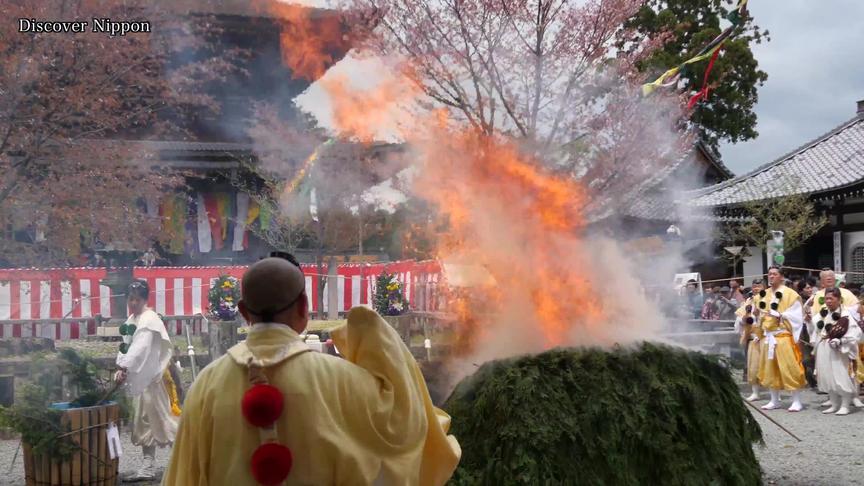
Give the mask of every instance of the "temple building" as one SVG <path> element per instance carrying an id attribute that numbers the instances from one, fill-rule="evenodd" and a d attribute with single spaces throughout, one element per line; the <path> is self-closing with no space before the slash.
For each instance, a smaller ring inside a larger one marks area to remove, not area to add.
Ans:
<path id="1" fill-rule="evenodd" d="M 806 195 L 816 206 L 816 211 L 828 215 L 828 223 L 802 246 L 785 253 L 785 266 L 814 269 L 827 268 L 849 272 L 846 281 L 859 284 L 864 283 L 864 99 L 857 102 L 855 115 L 827 133 L 774 160 L 748 173 L 706 188 L 689 192 L 680 200 L 681 205 L 695 211 L 705 211 L 716 220 L 746 217 L 742 212 L 742 205 L 749 202 L 765 201 L 800 194 Z M 768 260 L 765 252 L 756 247 L 748 249 L 749 255 L 738 270 L 737 275 L 759 275 L 767 270 Z"/>

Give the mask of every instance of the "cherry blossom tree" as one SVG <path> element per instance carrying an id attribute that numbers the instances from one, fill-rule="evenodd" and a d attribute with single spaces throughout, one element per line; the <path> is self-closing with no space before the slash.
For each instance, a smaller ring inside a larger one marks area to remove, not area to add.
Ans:
<path id="1" fill-rule="evenodd" d="M 346 0 L 345 7 L 356 12 L 374 12 L 379 26 L 363 45 L 366 51 L 388 59 L 402 59 L 401 70 L 426 96 L 428 108 L 445 108 L 451 117 L 488 136 L 502 136 L 514 139 L 531 155 L 556 170 L 573 175 L 592 191 L 597 212 L 615 200 L 602 195 L 625 192 L 670 162 L 689 140 L 684 135 L 678 96 L 642 99 L 638 87 L 643 80 L 635 66 L 667 41 L 668 36 L 639 37 L 625 49 L 616 48 L 616 41 L 625 36 L 625 24 L 644 3 L 640 0 L 590 0 L 583 2 L 554 0 Z"/>
<path id="2" fill-rule="evenodd" d="M 0 260 L 12 265 L 72 263 L 82 244 L 120 242 L 143 250 L 149 241 L 159 237 L 160 221 L 146 216 L 135 204 L 145 195 L 156 195 L 182 184 L 179 175 L 151 169 L 155 155 L 143 144 L 125 143 L 121 140 L 143 140 L 159 136 L 175 139 L 189 138 L 189 121 L 219 108 L 215 100 L 200 88 L 232 68 L 229 52 L 201 57 L 201 61 L 182 61 L 182 54 L 204 52 L 209 35 L 219 35 L 214 29 L 206 33 L 207 15 L 198 16 L 195 20 L 136 1 L 88 0 L 49 0 L 42 2 L 12 0 L 3 3 L 6 21 L 0 23 L 0 174 Z M 93 32 L 74 34 L 18 32 L 18 18 L 88 20 L 93 17 L 150 21 L 154 32 L 111 37 Z"/>

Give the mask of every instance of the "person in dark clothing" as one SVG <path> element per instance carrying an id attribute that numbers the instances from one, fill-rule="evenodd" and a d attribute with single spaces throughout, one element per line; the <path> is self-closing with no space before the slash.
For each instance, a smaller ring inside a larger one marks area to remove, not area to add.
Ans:
<path id="1" fill-rule="evenodd" d="M 696 280 L 691 279 L 687 283 L 684 296 L 688 317 L 690 319 L 700 319 L 704 300 L 702 295 L 700 294 Z"/>

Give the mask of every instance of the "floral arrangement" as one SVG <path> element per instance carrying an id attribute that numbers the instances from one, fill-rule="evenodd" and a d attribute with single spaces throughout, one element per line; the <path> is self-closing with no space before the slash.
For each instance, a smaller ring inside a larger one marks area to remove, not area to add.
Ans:
<path id="1" fill-rule="evenodd" d="M 385 272 L 376 278 L 375 296 L 374 299 L 375 309 L 379 314 L 387 316 L 397 316 L 402 314 L 408 310 L 408 303 L 404 295 L 404 291 L 402 283 L 397 280 L 395 275 L 388 274 Z"/>
<path id="2" fill-rule="evenodd" d="M 238 312 L 237 305 L 241 297 L 239 283 L 236 278 L 226 275 L 221 275 L 214 283 L 209 292 L 209 312 L 216 320 L 227 321 L 235 320 Z"/>

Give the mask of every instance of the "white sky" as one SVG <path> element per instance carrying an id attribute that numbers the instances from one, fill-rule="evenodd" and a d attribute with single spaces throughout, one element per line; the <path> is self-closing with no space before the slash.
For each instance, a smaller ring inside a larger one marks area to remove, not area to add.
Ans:
<path id="1" fill-rule="evenodd" d="M 755 56 L 761 68 L 768 73 L 768 80 L 759 91 L 759 101 L 755 109 L 758 116 L 759 137 L 750 142 L 721 146 L 722 159 L 731 170 L 741 174 L 773 160 L 854 117 L 856 101 L 864 97 L 864 0 L 751 0 L 747 5 L 759 26 L 770 31 L 771 41 L 754 47 Z"/>

